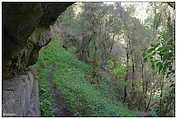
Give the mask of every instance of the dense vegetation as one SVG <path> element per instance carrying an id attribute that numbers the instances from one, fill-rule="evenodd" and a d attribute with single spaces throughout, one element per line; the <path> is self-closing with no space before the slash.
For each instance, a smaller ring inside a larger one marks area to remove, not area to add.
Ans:
<path id="1" fill-rule="evenodd" d="M 89 82 L 94 79 L 88 78 L 94 71 L 93 67 L 82 62 L 77 59 L 72 53 L 65 50 L 62 46 L 60 41 L 55 37 L 51 43 L 43 50 L 39 57 L 38 64 L 32 68 L 34 68 L 40 73 L 38 78 L 40 83 L 40 89 L 41 109 L 43 116 L 53 116 L 58 110 L 53 107 L 52 102 L 52 95 L 49 90 L 50 86 L 52 86 L 48 82 L 48 74 L 51 70 L 52 65 L 54 64 L 58 67 L 62 67 L 61 69 L 57 69 L 54 75 L 54 83 L 56 84 L 58 92 L 61 93 L 66 103 L 65 108 L 73 113 L 72 117 L 73 116 L 135 116 L 136 114 L 135 112 L 128 110 L 127 106 L 123 105 L 119 102 L 116 101 L 116 94 L 114 97 L 114 93 L 110 88 L 109 90 L 110 81 L 100 76 L 99 78 L 100 84 L 93 85 Z"/>
<path id="2" fill-rule="evenodd" d="M 126 6 L 117 1 L 111 4 L 105 3 L 77 3 L 68 8 L 58 19 L 55 25 L 50 27 L 53 35 L 51 43 L 43 49 L 41 51 L 37 64 L 32 67 L 40 84 L 40 104 L 43 117 L 44 116 L 128 116 L 175 116 L 175 70 L 174 66 L 175 62 L 175 32 L 174 28 L 175 20 L 173 3 L 144 3 L 148 6 L 146 12 L 148 17 L 142 21 L 140 19 L 136 18 L 138 6 L 142 8 L 143 3 L 130 4 Z M 62 105 L 56 106 L 53 104 L 57 102 L 53 93 L 59 94 L 58 102 L 62 102 Z M 51 92 L 52 88 L 56 92 Z M 62 111 L 64 114 L 60 115 Z"/>

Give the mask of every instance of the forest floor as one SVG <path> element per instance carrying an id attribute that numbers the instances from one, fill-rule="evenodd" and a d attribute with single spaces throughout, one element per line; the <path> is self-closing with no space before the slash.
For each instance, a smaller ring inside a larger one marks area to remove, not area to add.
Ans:
<path id="1" fill-rule="evenodd" d="M 117 116 L 121 117 L 130 116 L 136 116 L 138 112 L 137 111 L 129 110 L 126 104 L 124 104 L 118 101 L 119 93 L 113 88 L 117 85 L 111 80 L 114 80 L 108 71 L 100 69 L 96 70 L 92 66 L 81 61 L 76 57 L 72 50 L 67 50 L 62 48 L 62 44 L 60 40 L 53 40 L 50 44 L 43 49 L 40 53 L 38 61 L 35 65 L 31 67 L 34 71 L 35 69 L 38 73 L 37 78 L 39 80 L 40 100 L 40 104 L 41 112 L 42 116 L 103 116 L 101 117 L 110 116 Z M 99 75 L 95 77 L 91 77 L 95 72 Z M 95 81 L 99 81 L 96 84 Z"/>
<path id="2" fill-rule="evenodd" d="M 63 97 L 60 92 L 57 88 L 56 84 L 53 82 L 54 78 L 55 78 L 54 75 L 57 69 L 56 64 L 52 64 L 51 70 L 48 74 L 48 82 L 50 86 L 49 92 L 52 94 L 53 100 L 53 107 L 57 109 L 58 111 L 55 112 L 54 116 L 65 116 L 69 117 L 67 116 L 72 116 L 73 114 L 69 111 L 67 111 L 64 107 L 65 102 Z"/>

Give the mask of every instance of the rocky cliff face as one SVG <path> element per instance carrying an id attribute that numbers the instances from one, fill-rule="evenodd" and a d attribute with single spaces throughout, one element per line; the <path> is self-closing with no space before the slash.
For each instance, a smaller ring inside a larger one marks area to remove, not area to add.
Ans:
<path id="1" fill-rule="evenodd" d="M 3 79 L 9 79 L 11 78 L 20 72 L 23 72 L 26 68 L 28 66 L 34 64 L 37 60 L 38 55 L 40 48 L 44 46 L 49 43 L 51 39 L 51 35 L 49 27 L 57 18 L 68 6 L 72 4 L 73 3 L 8 3 L 4 2 L 2 5 L 3 11 Z"/>
<path id="2" fill-rule="evenodd" d="M 8 80 L 3 80 L 2 89 L 3 98 L 2 99 L 2 106 L 3 116 L 40 116 L 39 101 L 38 81 L 34 79 L 33 74 L 29 71 L 25 71 L 28 66 L 34 64 L 37 60 L 39 51 L 41 48 L 49 43 L 51 39 L 51 35 L 49 27 L 57 18 L 68 6 L 73 3 L 7 3 L 5 2 L 2 4 L 3 8 L 3 79 L 10 79 Z"/>

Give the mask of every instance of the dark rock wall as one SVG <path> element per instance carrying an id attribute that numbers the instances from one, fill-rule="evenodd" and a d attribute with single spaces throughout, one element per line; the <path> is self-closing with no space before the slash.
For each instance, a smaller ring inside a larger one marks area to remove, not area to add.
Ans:
<path id="1" fill-rule="evenodd" d="M 16 75 L 20 72 L 24 72 L 24 71 L 27 67 L 28 66 L 34 64 L 37 60 L 38 55 L 40 48 L 48 44 L 51 39 L 51 35 L 50 31 L 49 26 L 54 23 L 57 18 L 68 6 L 72 4 L 73 3 L 62 3 L 64 2 L 58 3 L 10 3 L 4 2 L 2 3 L 3 17 L 3 79 L 9 79 Z"/>
<path id="2" fill-rule="evenodd" d="M 2 103 L 2 111 L 3 116 L 40 116 L 39 101 L 38 81 L 34 79 L 33 74 L 25 69 L 28 67 L 28 66 L 34 64 L 37 60 L 40 49 L 46 45 L 51 41 L 51 34 L 49 26 L 54 23 L 57 18 L 68 6 L 73 3 L 12 3 L 2 2 L 3 18 L 3 79 L 9 79 L 7 80 L 3 80 Z"/>

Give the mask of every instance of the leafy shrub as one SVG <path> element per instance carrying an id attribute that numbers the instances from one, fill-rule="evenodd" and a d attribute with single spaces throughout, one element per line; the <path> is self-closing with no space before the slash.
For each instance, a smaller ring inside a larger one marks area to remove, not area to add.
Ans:
<path id="1" fill-rule="evenodd" d="M 108 62 L 109 71 L 118 78 L 123 78 L 125 76 L 126 70 L 126 66 L 124 64 L 118 63 L 114 63 L 113 61 L 109 60 L 108 60 L 107 64 Z"/>
<path id="2" fill-rule="evenodd" d="M 101 82 L 99 85 L 95 86 L 91 84 L 87 78 L 89 74 L 91 74 L 94 70 L 92 66 L 84 63 L 77 59 L 75 55 L 61 47 L 62 43 L 62 41 L 56 40 L 57 38 L 58 37 L 54 36 L 53 41 L 45 48 L 44 48 L 40 54 L 38 62 L 34 67 L 38 69 L 39 73 L 40 93 L 41 109 L 43 117 L 44 116 L 49 116 L 53 115 L 54 110 L 52 104 L 51 94 L 49 94 L 48 90 L 50 87 L 47 83 L 47 75 L 50 70 L 52 64 L 56 64 L 57 69 L 54 75 L 54 82 L 56 85 L 59 92 L 63 97 L 65 101 L 65 107 L 66 109 L 74 114 L 73 116 L 134 116 L 137 114 L 134 112 L 129 110 L 128 107 L 116 101 L 116 98 L 113 98 L 115 93 L 111 93 L 113 92 L 109 87 L 109 82 L 106 81 L 106 79 L 101 79 L 100 78 Z"/>

